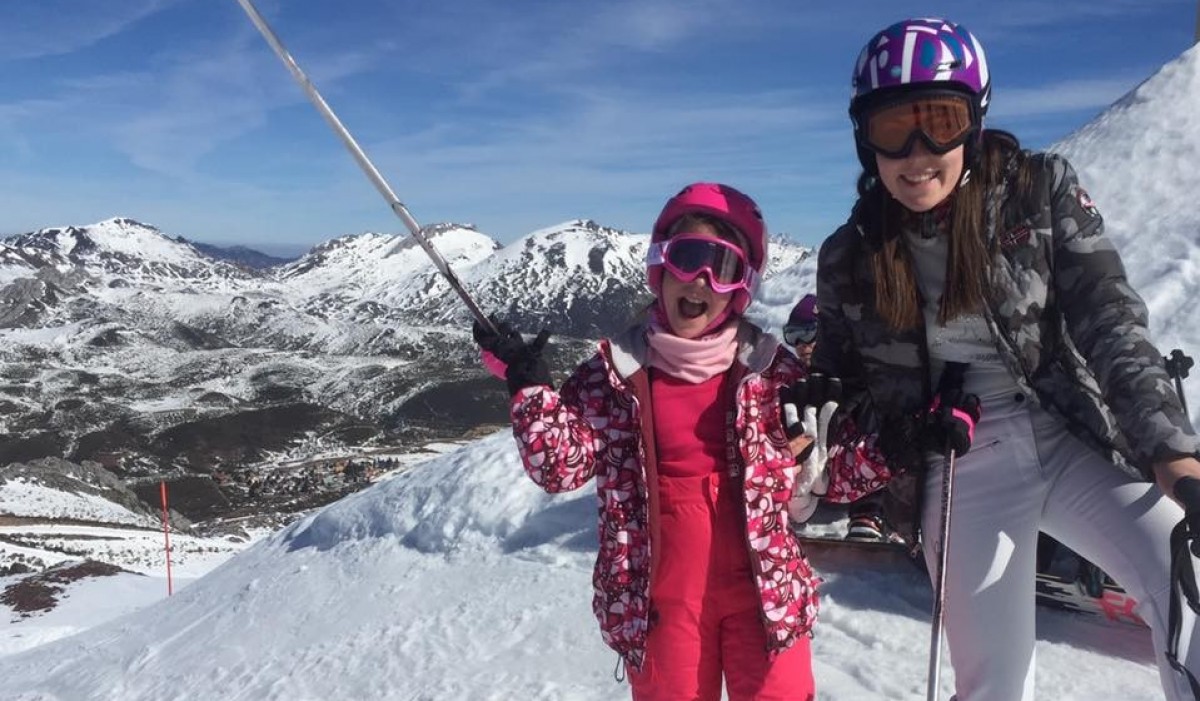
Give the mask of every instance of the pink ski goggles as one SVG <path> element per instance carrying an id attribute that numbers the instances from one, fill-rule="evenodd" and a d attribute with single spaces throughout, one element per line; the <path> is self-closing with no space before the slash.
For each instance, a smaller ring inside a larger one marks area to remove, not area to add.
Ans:
<path id="1" fill-rule="evenodd" d="M 743 289 L 752 293 L 757 283 L 758 274 L 748 262 L 745 255 L 736 245 L 723 240 L 692 233 L 681 233 L 667 240 L 651 244 L 647 254 L 647 262 L 649 266 L 661 265 L 683 282 L 690 282 L 702 273 L 707 273 L 711 289 L 718 293 L 728 293 Z"/>

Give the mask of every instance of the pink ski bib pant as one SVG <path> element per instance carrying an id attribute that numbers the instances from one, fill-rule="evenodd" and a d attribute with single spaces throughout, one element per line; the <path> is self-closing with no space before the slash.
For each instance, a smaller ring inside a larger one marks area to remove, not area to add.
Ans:
<path id="1" fill-rule="evenodd" d="M 729 701 L 812 701 L 813 691 L 809 638 L 801 637 L 795 645 L 773 659 L 769 658 L 759 596 L 752 579 L 740 479 L 718 472 L 695 477 L 659 477 L 661 508 L 660 564 L 651 589 L 651 622 L 643 671 L 629 671 L 634 701 L 720 701 L 723 675 Z"/>

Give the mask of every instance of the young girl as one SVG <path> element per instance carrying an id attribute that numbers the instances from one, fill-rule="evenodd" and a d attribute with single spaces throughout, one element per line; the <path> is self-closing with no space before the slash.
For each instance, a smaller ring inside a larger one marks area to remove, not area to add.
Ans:
<path id="1" fill-rule="evenodd" d="M 547 492 L 574 490 L 597 477 L 600 546 L 595 570 L 593 606 L 604 640 L 626 663 L 634 699 L 720 699 L 723 676 L 730 700 L 775 699 L 806 701 L 813 696 L 809 635 L 817 613 L 816 580 L 788 526 L 788 503 L 796 479 L 794 454 L 809 443 L 804 437 L 790 444 L 780 421 L 779 391 L 805 375 L 792 353 L 742 317 L 767 259 L 766 227 L 752 199 L 725 184 L 696 183 L 669 200 L 655 224 L 647 258 L 649 285 L 657 297 L 649 321 L 601 343 L 599 352 L 577 369 L 559 392 L 553 389 L 540 351 L 546 335 L 527 345 L 505 324 L 494 334 L 475 327 L 479 344 L 506 364 L 514 432 L 528 475 Z M 832 461 L 864 457 L 835 451 Z"/>
<path id="2" fill-rule="evenodd" d="M 1170 590 L 1168 534 L 1184 514 L 1169 498 L 1179 477 L 1200 475 L 1197 439 L 1167 376 L 1161 355 L 1148 339 L 1146 307 L 1127 282 L 1120 256 L 1103 234 L 1102 219 L 1068 163 L 1056 155 L 1022 151 L 1014 136 L 982 127 L 991 96 L 988 64 L 978 40 L 963 27 L 941 20 L 901 21 L 870 38 L 855 66 L 850 112 L 863 171 L 851 220 L 824 242 L 819 257 L 820 338 L 812 366 L 865 390 L 864 405 L 880 427 L 880 443 L 893 468 L 908 474 L 892 486 L 924 528 L 929 571 L 935 573 L 945 434 L 932 439 L 927 430 L 933 388 L 948 362 L 969 363 L 962 390 L 981 399 L 983 416 L 974 430 L 959 433 L 955 481 L 946 586 L 945 624 L 959 701 L 1013 701 L 1033 699 L 1035 570 L 1037 531 L 1042 530 L 1109 572 L 1140 604 L 1136 611 L 1151 627 L 1164 690 L 1171 701 L 1191 699 L 1186 673 L 1174 672 L 1166 658 Z M 1200 641 L 1188 615 L 1181 628 L 1189 670 L 1200 671 Z"/>

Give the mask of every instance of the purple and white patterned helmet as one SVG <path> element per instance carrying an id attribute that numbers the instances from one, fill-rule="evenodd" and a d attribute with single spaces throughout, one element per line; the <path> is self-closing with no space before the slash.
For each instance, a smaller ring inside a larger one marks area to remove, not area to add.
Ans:
<path id="1" fill-rule="evenodd" d="M 990 77 L 986 57 L 978 41 L 965 27 L 940 19 L 909 19 L 892 25 L 877 33 L 863 48 L 856 62 L 852 82 L 855 100 L 880 89 L 903 86 L 948 87 L 953 84 L 980 98 L 982 108 L 986 110 L 990 88 Z"/>
<path id="2" fill-rule="evenodd" d="M 854 66 L 850 112 L 859 144 L 860 158 L 869 172 L 875 172 L 874 155 L 863 149 L 861 140 L 864 115 L 870 108 L 911 91 L 935 89 L 953 90 L 965 93 L 972 97 L 975 122 L 981 130 L 990 101 L 991 79 L 987 58 L 981 45 L 974 35 L 963 26 L 939 18 L 917 18 L 897 22 L 874 35 L 863 48 Z"/>

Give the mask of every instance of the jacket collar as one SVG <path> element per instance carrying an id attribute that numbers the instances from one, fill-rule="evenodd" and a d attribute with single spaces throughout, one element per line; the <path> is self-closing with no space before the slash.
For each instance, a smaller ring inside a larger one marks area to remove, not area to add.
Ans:
<path id="1" fill-rule="evenodd" d="M 649 348 L 646 336 L 647 327 L 643 324 L 638 324 L 611 338 L 608 344 L 610 366 L 621 379 L 626 381 L 636 373 L 643 371 L 648 366 Z M 771 334 L 765 332 L 745 319 L 740 319 L 737 336 L 738 350 L 735 362 L 740 363 L 750 372 L 761 374 L 769 368 L 780 346 L 780 342 Z"/>

